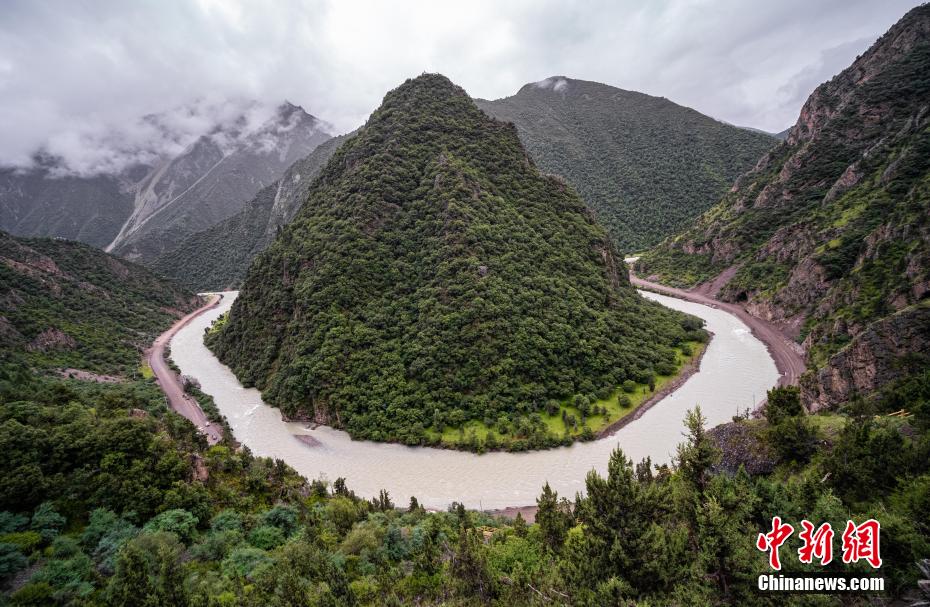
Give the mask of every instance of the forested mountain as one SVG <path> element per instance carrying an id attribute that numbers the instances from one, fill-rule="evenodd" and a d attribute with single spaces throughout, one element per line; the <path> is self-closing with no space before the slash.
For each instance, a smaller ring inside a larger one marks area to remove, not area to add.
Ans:
<path id="1" fill-rule="evenodd" d="M 299 107 L 284 102 L 256 125 L 250 104 L 238 116 L 206 127 L 204 132 L 180 152 L 167 155 L 155 149 L 134 151 L 141 160 L 125 166 L 86 174 L 72 171 L 64 159 L 37 154 L 34 168 L 1 170 L 0 175 L 0 228 L 16 235 L 60 237 L 79 240 L 132 259 L 149 260 L 164 251 L 175 247 L 184 237 L 207 228 L 238 212 L 260 189 L 276 181 L 289 166 L 329 138 L 322 123 Z M 170 132 L 171 119 L 159 114 L 143 118 L 143 124 L 167 139 L 184 138 L 181 134 Z M 107 153 L 118 158 L 125 143 L 118 140 L 101 143 L 115 148 Z"/>
<path id="2" fill-rule="evenodd" d="M 803 381 L 805 403 L 813 408 L 837 405 L 858 393 L 868 393 L 917 365 L 930 344 L 930 326 L 927 322 L 927 297 L 930 285 L 930 5 L 912 10 L 849 67 L 816 89 L 805 104 L 786 141 L 766 154 L 756 166 L 738 179 L 730 192 L 687 231 L 668 239 L 638 262 L 639 271 L 678 285 L 693 285 L 721 276 L 715 285 L 722 299 L 743 303 L 754 314 L 778 322 L 802 341 L 815 372 Z"/>
<path id="3" fill-rule="evenodd" d="M 196 299 L 194 295 L 141 267 L 77 242 L 47 239 L 19 239 L 0 231 L 0 343 L 0 354 L 5 359 L 15 354 L 22 357 L 27 365 L 43 371 L 71 368 L 99 373 L 133 373 L 137 371 L 139 354 L 170 321 L 193 309 Z"/>
<path id="4" fill-rule="evenodd" d="M 585 493 L 569 501 L 543 486 L 534 523 L 502 520 L 452 503 L 447 512 L 428 512 L 414 499 L 396 506 L 387 490 L 367 501 L 353 494 L 344 479 L 307 481 L 280 460 L 259 458 L 227 439 L 212 448 L 188 421 L 168 411 L 154 382 L 127 375 L 119 384 L 34 374 L 23 362 L 23 340 L 12 341 L 6 320 L 0 348 L 0 569 L 0 601 L 15 607 L 165 605 L 170 607 L 411 604 L 476 605 L 718 604 L 739 607 L 772 605 L 772 598 L 756 591 L 758 575 L 771 572 L 767 554 L 756 549 L 754 539 L 778 515 L 793 523 L 806 517 L 842 529 L 847 520 L 881 519 L 881 572 L 888 596 L 917 600 L 918 560 L 927 554 L 930 513 L 927 508 L 930 377 L 927 373 L 885 389 L 881 398 L 846 415 L 802 416 L 796 389 L 771 391 L 764 420 L 741 420 L 708 434 L 699 413 L 687 413 L 688 431 L 671 467 L 632 462 L 616 450 L 602 475 L 593 471 L 584 480 Z M 152 303 L 182 306 L 188 297 L 133 265 L 75 243 L 2 237 L 2 267 L 15 271 L 15 282 L 3 273 L 4 317 L 11 312 L 26 318 L 55 318 L 59 326 L 80 326 L 88 314 L 71 287 L 98 294 L 99 317 L 115 317 L 117 307 L 130 316 L 154 320 Z M 801 544 L 795 535 L 782 547 L 783 573 L 871 573 L 866 562 L 802 565 L 792 556 Z M 123 358 L 103 361 L 80 350 L 82 367 L 130 369 L 140 360 L 137 348 L 116 349 Z M 138 328 L 160 330 L 130 322 L 106 329 L 113 342 L 137 345 Z M 869 596 L 817 596 L 817 605 L 867 605 Z M 915 415 L 908 418 L 875 415 L 897 410 L 904 397 Z M 800 607 L 813 604 L 803 593 L 777 603 Z M 161 328 L 167 328 L 175 313 L 164 313 Z M 720 436 L 740 436 L 736 448 Z M 749 457 L 754 477 L 741 466 Z M 33 360 L 35 367 L 58 362 Z"/>
<path id="5" fill-rule="evenodd" d="M 618 249 L 624 253 L 639 251 L 681 229 L 720 198 L 738 175 L 751 168 L 762 154 L 777 142 L 772 136 L 726 124 L 668 100 L 597 83 L 557 76 L 523 86 L 515 96 L 493 101 L 476 100 L 480 108 L 497 119 L 515 123 L 524 146 L 542 171 L 562 175 L 595 213 L 599 223 L 604 226 Z"/>
<path id="6" fill-rule="evenodd" d="M 666 100 L 595 83 L 559 77 L 524 86 L 515 96 L 495 101 L 475 100 L 479 107 L 494 118 L 515 123 L 521 140 L 536 164 L 544 171 L 561 175 L 575 188 L 622 251 L 634 251 L 653 244 L 708 208 L 740 173 L 749 168 L 776 140 L 767 134 L 728 125 Z M 150 265 L 196 289 L 211 289 L 238 285 L 254 255 L 267 247 L 274 229 L 290 219 L 304 201 L 313 176 L 334 151 L 337 142 L 329 142 L 290 169 L 279 183 L 285 185 L 298 173 L 299 185 L 289 190 L 271 187 L 259 193 L 238 216 L 191 236 Z"/>
<path id="7" fill-rule="evenodd" d="M 269 245 L 281 227 L 291 220 L 307 197 L 312 181 L 336 150 L 349 135 L 343 135 L 329 139 L 289 167 L 278 181 L 264 188 L 237 214 L 207 229 L 189 236 L 176 247 L 162 254 L 149 264 L 151 268 L 175 279 L 194 290 L 218 290 L 238 286 L 255 256 Z"/>
<path id="8" fill-rule="evenodd" d="M 641 299 L 630 286 L 623 262 L 575 193 L 559 178 L 540 175 L 511 125 L 488 118 L 461 89 L 439 75 L 423 75 L 390 92 L 362 129 L 339 148 L 313 184 L 303 208 L 250 269 L 225 326 L 211 334 L 211 346 L 246 384 L 259 386 L 266 400 L 290 416 L 311 418 L 344 428 L 357 437 L 421 443 L 429 429 L 457 426 L 466 421 L 521 417 L 545 409 L 547 401 L 612 388 L 627 379 L 641 381 L 657 369 L 677 364 L 676 344 L 695 336 L 700 322 Z"/>

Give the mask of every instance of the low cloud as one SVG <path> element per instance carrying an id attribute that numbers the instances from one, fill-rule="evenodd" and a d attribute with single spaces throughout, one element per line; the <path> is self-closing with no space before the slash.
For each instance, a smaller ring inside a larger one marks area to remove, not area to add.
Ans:
<path id="1" fill-rule="evenodd" d="M 59 158 L 68 170 L 81 173 L 115 170 L 178 151 L 218 125 L 254 108 L 255 120 L 287 98 L 345 133 L 361 124 L 389 89 L 424 71 L 443 72 L 474 96 L 493 99 L 514 94 L 524 83 L 545 81 L 556 73 L 665 97 L 731 123 L 778 131 L 793 123 L 805 98 L 818 83 L 838 72 L 917 2 L 909 1 L 827 0 L 817 3 L 795 0 L 764 4 L 725 0 L 712 4 L 696 0 L 666 2 L 517 0 L 504 4 L 490 0 L 466 3 L 293 0 L 265 3 L 242 0 L 167 0 L 156 3 L 130 3 L 113 0 L 52 3 L 6 0 L 0 24 L 0 166 L 31 166 L 40 150 Z"/>
<path id="2" fill-rule="evenodd" d="M 240 145 L 245 138 L 252 136 L 274 116 L 276 109 L 273 105 L 247 100 L 225 99 L 196 99 L 190 103 L 162 112 L 124 121 L 117 124 L 94 121 L 74 123 L 49 136 L 31 160 L 45 165 L 53 175 L 71 175 L 118 174 L 137 165 L 153 165 L 160 159 L 177 155 L 203 137 L 209 138 L 226 154 Z M 293 124 L 285 124 L 274 129 L 279 130 L 293 128 Z"/>

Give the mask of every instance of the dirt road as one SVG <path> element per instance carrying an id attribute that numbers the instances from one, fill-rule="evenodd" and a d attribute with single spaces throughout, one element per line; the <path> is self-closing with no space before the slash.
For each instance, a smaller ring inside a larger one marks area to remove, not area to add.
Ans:
<path id="1" fill-rule="evenodd" d="M 177 332 L 197 316 L 205 311 L 218 305 L 221 299 L 221 295 L 212 295 L 205 305 L 179 320 L 169 329 L 163 333 L 154 341 L 153 345 L 145 354 L 146 360 L 154 373 L 157 383 L 165 394 L 169 405 L 173 410 L 189 420 L 205 435 L 210 446 L 217 443 L 222 439 L 222 428 L 218 425 L 211 423 L 196 401 L 183 390 L 179 377 L 169 366 L 164 357 L 165 350 L 170 341 Z"/>
<path id="2" fill-rule="evenodd" d="M 670 287 L 636 277 L 631 271 L 630 276 L 631 283 L 636 287 L 675 297 L 721 309 L 735 315 L 750 328 L 754 336 L 766 345 L 781 375 L 778 386 L 796 385 L 806 368 L 803 355 L 798 345 L 780 331 L 775 325 L 752 315 L 739 305 L 719 301 L 702 293 Z"/>

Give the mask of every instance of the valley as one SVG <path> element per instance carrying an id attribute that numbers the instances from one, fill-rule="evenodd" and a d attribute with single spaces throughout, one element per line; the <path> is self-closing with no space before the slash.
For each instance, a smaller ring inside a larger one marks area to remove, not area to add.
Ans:
<path id="1" fill-rule="evenodd" d="M 814 7 L 672 2 L 649 4 L 493 3 L 354 6 L 354 2 L 230 3 L 60 3 L 53 9 L 15 2 L 0 25 L 0 358 L 0 607 L 597 607 L 855 607 L 930 604 L 930 5 L 857 0 Z M 864 581 L 883 592 L 781 593 L 762 582 Z"/>
<path id="2" fill-rule="evenodd" d="M 391 495 L 404 501 L 413 495 L 424 505 L 441 510 L 458 501 L 470 508 L 494 509 L 532 504 L 544 482 L 564 496 L 583 489 L 585 475 L 590 469 L 603 470 L 611 452 L 618 447 L 636 461 L 649 456 L 655 464 L 670 464 L 682 434 L 685 411 L 698 403 L 711 426 L 730 421 L 732 417 L 754 407 L 778 381 L 778 371 L 764 344 L 753 337 L 745 324 L 731 314 L 707 306 L 644 292 L 643 296 L 703 319 L 712 335 L 698 372 L 632 422 L 609 436 L 564 447 L 526 453 L 491 452 L 478 455 L 454 450 L 404 446 L 351 439 L 346 432 L 313 423 L 283 421 L 280 411 L 265 403 L 257 389 L 244 387 L 203 343 L 203 336 L 214 320 L 232 307 L 236 292 L 229 292 L 219 306 L 204 312 L 183 328 L 171 340 L 171 357 L 183 373 L 198 379 L 204 392 L 211 395 L 237 438 L 255 454 L 283 460 L 309 478 L 343 478 L 360 496 L 375 497 L 382 488 L 389 487 Z"/>

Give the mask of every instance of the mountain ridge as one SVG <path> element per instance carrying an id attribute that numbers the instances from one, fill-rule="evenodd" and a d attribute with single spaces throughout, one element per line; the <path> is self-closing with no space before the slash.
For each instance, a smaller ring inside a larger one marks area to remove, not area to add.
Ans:
<path id="1" fill-rule="evenodd" d="M 706 141 L 684 145 L 668 145 L 668 149 L 688 148 L 699 156 L 711 151 L 719 176 L 712 179 L 702 174 L 696 180 L 716 195 L 722 194 L 738 173 L 752 165 L 764 149 L 777 142 L 771 135 L 726 124 L 663 98 L 617 88 L 604 84 L 557 76 L 535 83 L 524 84 L 515 95 L 499 100 L 474 100 L 488 114 L 502 120 L 517 123 L 518 133 L 536 163 L 548 172 L 562 174 L 596 212 L 600 221 L 614 213 L 608 199 L 622 207 L 620 187 L 613 178 L 614 172 L 595 152 L 567 153 L 582 139 L 583 131 L 599 123 L 595 114 L 578 117 L 566 127 L 566 138 L 572 146 L 526 127 L 528 122 L 540 108 L 521 110 L 517 101 L 528 91 L 539 89 L 541 83 L 550 82 L 549 90 L 559 86 L 561 92 L 580 87 L 593 87 L 603 95 L 619 95 L 659 106 L 679 123 L 674 129 L 657 120 L 646 123 L 649 128 L 665 132 L 682 131 L 681 136 L 688 139 L 689 128 L 712 142 L 734 140 L 736 152 L 722 152 Z M 154 267 L 196 289 L 236 287 L 245 275 L 250 258 L 269 244 L 270 238 L 257 232 L 263 226 L 280 225 L 294 215 L 303 201 L 300 197 L 277 196 L 278 217 L 273 222 L 267 214 L 269 193 L 259 193 L 240 213 L 217 225 L 192 235 L 151 262 Z M 607 105 L 606 113 L 610 115 L 601 122 L 631 128 L 630 110 Z M 695 216 L 703 208 L 682 202 L 686 187 L 676 188 L 679 200 L 673 213 L 681 221 Z M 298 170 L 295 166 L 287 171 L 308 177 L 336 150 L 325 147 L 308 160 L 315 170 Z M 593 177 L 575 172 L 576 161 L 592 167 Z M 653 227 L 665 234 L 671 229 L 661 217 Z M 647 167 L 644 174 L 648 181 L 658 180 L 661 176 Z M 634 215 L 641 224 L 648 215 L 636 210 L 625 213 Z M 540 148 L 553 149 L 559 158 L 549 158 Z M 226 256 L 216 248 L 221 244 L 232 252 Z M 681 162 L 668 169 L 675 175 Z M 604 187 L 594 191 L 592 184 Z M 688 127 L 688 119 L 697 126 Z M 538 149 L 533 149 L 534 140 Z"/>
<path id="2" fill-rule="evenodd" d="M 729 193 L 689 229 L 667 240 L 637 261 L 638 273 L 687 286 L 705 283 L 727 271 L 727 281 L 718 281 L 722 300 L 742 302 L 752 314 L 780 323 L 804 344 L 812 370 L 802 381 L 805 402 L 811 408 L 834 406 L 860 393 L 874 392 L 889 379 L 878 361 L 885 359 L 889 342 L 867 336 L 888 333 L 875 324 L 895 313 L 910 310 L 893 323 L 900 328 L 906 317 L 918 325 L 922 317 L 915 306 L 930 294 L 930 227 L 927 220 L 930 197 L 930 32 L 930 5 L 915 7 L 840 74 L 819 86 L 805 103 L 785 142 L 764 155 L 755 167 L 737 179 Z M 870 361 L 858 370 L 865 382 L 849 382 L 851 357 L 840 353 L 847 349 L 860 350 L 855 360 Z M 913 352 L 922 350 L 920 334 L 908 329 L 905 334 L 914 336 Z M 871 346 L 856 341 L 861 335 Z"/>
<path id="3" fill-rule="evenodd" d="M 497 100 L 476 100 L 480 108 L 495 118 L 514 123 L 526 148 L 543 171 L 562 175 L 592 208 L 620 250 L 630 253 L 655 243 L 701 213 L 720 197 L 739 174 L 752 167 L 760 155 L 777 142 L 771 135 L 733 126 L 661 97 L 625 90 L 601 83 L 557 76 L 522 86 L 515 95 Z"/>
<path id="4" fill-rule="evenodd" d="M 541 176 L 512 126 L 485 116 L 463 90 L 441 75 L 422 75 L 389 92 L 363 128 L 340 147 L 319 174 L 298 214 L 252 265 L 227 321 L 210 335 L 210 346 L 246 385 L 257 385 L 267 400 L 291 417 L 305 417 L 347 429 L 354 437 L 422 444 L 429 439 L 429 427 L 457 426 L 470 419 L 509 419 L 506 423 L 529 424 L 540 447 L 553 439 L 528 414 L 543 410 L 547 400 L 609 388 L 676 363 L 674 346 L 697 335 L 699 322 L 641 299 L 630 286 L 625 267 L 581 200 L 560 178 Z"/>
<path id="5" fill-rule="evenodd" d="M 129 258 L 145 261 L 174 246 L 187 235 L 206 228 L 237 212 L 264 186 L 275 181 L 295 161 L 303 157 L 329 137 L 324 124 L 298 106 L 285 102 L 270 111 L 257 111 L 255 103 L 226 108 L 202 110 L 216 113 L 239 111 L 231 117 L 200 126 L 200 134 L 178 151 L 173 147 L 187 135 L 171 124 L 209 120 L 193 114 L 203 108 L 193 107 L 144 117 L 134 128 L 161 140 L 148 144 L 121 143 L 117 134 L 88 142 L 106 149 L 93 151 L 99 158 L 126 157 L 122 163 L 111 161 L 77 171 L 70 169 L 67 159 L 40 152 L 31 168 L 0 168 L 0 228 L 21 236 L 61 237 L 79 240 Z"/>

